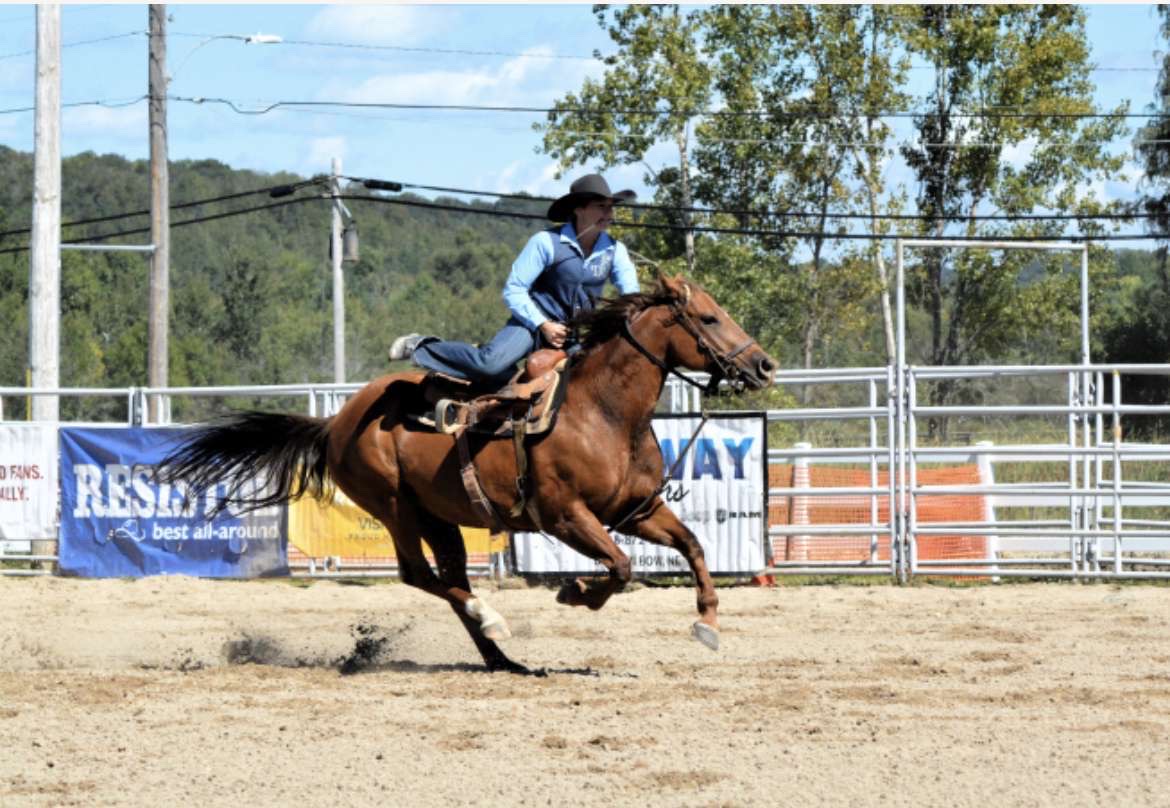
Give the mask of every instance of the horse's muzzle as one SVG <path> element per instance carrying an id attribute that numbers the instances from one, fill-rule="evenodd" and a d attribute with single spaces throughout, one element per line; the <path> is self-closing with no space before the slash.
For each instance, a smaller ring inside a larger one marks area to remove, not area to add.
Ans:
<path id="1" fill-rule="evenodd" d="M 778 367 L 778 363 L 762 350 L 758 349 L 747 357 L 751 371 L 744 373 L 744 378 L 748 385 L 755 389 L 761 389 L 772 384 L 775 372 Z"/>

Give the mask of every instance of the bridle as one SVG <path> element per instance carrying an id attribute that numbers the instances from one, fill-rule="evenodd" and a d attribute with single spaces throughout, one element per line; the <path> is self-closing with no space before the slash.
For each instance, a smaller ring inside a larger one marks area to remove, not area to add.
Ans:
<path id="1" fill-rule="evenodd" d="M 638 341 L 631 331 L 631 323 L 648 310 L 644 309 L 632 318 L 626 318 L 622 327 L 622 334 L 642 355 L 668 374 L 672 374 L 694 387 L 701 389 L 704 395 L 715 395 L 722 379 L 727 379 L 731 392 L 742 392 L 746 386 L 742 372 L 733 360 L 756 343 L 750 338 L 724 355 L 719 353 L 711 346 L 704 328 L 685 311 L 690 298 L 690 288 L 685 286 L 685 297 L 681 302 L 676 298 L 670 303 L 671 313 L 668 325 L 679 324 L 695 341 L 698 351 L 716 366 L 717 370 L 711 374 L 709 382 L 705 386 L 683 374 L 652 353 Z"/>
<path id="2" fill-rule="evenodd" d="M 653 364 L 668 374 L 672 374 L 702 391 L 703 395 L 715 395 L 722 379 L 726 378 L 732 392 L 742 392 L 746 386 L 742 372 L 734 363 L 734 359 L 756 343 L 752 338 L 723 355 L 711 347 L 709 337 L 705 336 L 705 330 L 685 311 L 690 298 L 690 288 L 684 285 L 685 295 L 681 301 L 676 298 L 670 303 L 671 313 L 668 325 L 678 324 L 695 340 L 697 349 L 717 367 L 705 386 L 684 375 L 648 350 L 632 333 L 631 324 L 649 309 L 645 309 L 623 321 L 622 332 L 625 339 Z M 616 531 L 632 520 L 647 515 L 646 509 L 666 488 L 710 417 L 704 408 L 700 422 L 671 467 L 664 475 L 657 488 L 609 529 Z"/>

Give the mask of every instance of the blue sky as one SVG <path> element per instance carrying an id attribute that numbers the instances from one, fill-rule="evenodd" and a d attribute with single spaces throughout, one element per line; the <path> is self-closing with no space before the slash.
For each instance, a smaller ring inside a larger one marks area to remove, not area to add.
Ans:
<path id="1" fill-rule="evenodd" d="M 547 106 L 602 68 L 589 57 L 594 49 L 612 50 L 586 4 L 498 5 L 406 6 L 170 5 L 168 54 L 172 95 L 230 99 L 252 109 L 280 100 L 337 100 Z M 540 138 L 531 128 L 538 114 L 331 110 L 305 111 L 279 110 L 263 115 L 240 115 L 223 106 L 171 102 L 168 115 L 171 159 L 214 158 L 237 168 L 310 174 L 328 171 L 331 156 L 341 156 L 345 173 L 494 191 L 559 192 L 566 182 L 554 178 L 550 159 L 536 152 Z M 131 100 L 146 92 L 146 5 L 72 5 L 63 7 L 63 101 Z M 1160 47 L 1157 13 L 1152 5 L 1088 5 L 1089 35 L 1097 66 L 1116 69 L 1096 71 L 1099 103 L 1110 107 L 1125 98 L 1138 111 L 1153 99 L 1155 53 Z M 146 105 L 142 102 L 121 108 L 84 107 L 64 111 L 62 148 L 67 155 L 89 150 L 140 159 L 148 155 Z M 0 5 L 0 111 L 33 105 L 34 57 L 35 10 L 33 5 Z M 32 112 L 0 114 L 0 144 L 31 151 Z M 427 49 L 500 52 L 487 55 L 291 45 L 288 40 Z M 1098 184 L 1098 192 L 1108 198 L 1130 198 L 1138 175 L 1131 167 L 1128 176 Z M 643 166 L 610 169 L 611 184 L 642 190 Z M 286 44 L 250 45 L 218 35 L 279 34 Z M 663 145 L 649 155 L 650 164 L 670 164 L 673 150 Z M 140 32 L 91 44 L 68 44 Z M 1117 148 L 1128 152 L 1128 139 Z"/>

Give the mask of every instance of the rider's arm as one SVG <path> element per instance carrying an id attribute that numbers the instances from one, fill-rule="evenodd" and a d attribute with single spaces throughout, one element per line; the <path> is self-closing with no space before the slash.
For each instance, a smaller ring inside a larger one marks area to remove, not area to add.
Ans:
<path id="1" fill-rule="evenodd" d="M 617 288 L 619 293 L 623 295 L 640 291 L 636 270 L 631 260 L 626 247 L 621 242 L 617 242 L 615 247 L 614 258 L 609 280 Z"/>
<path id="2" fill-rule="evenodd" d="M 512 269 L 504 286 L 502 297 L 512 314 L 529 329 L 536 331 L 542 323 L 548 319 L 533 301 L 529 293 L 532 286 L 553 258 L 553 246 L 550 234 L 546 232 L 541 232 L 532 236 L 513 264 Z"/>

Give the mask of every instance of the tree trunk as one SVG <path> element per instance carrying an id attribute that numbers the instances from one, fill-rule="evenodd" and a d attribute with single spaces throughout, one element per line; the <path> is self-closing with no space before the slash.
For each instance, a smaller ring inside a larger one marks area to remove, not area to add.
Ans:
<path id="1" fill-rule="evenodd" d="M 888 273 L 880 243 L 876 240 L 870 245 L 880 285 L 879 295 L 887 361 L 887 365 L 893 364 L 896 359 L 896 343 L 890 294 Z M 854 158 L 858 162 L 865 184 L 871 221 L 871 230 L 875 235 L 879 231 L 878 206 L 879 189 L 874 178 L 878 168 L 869 158 L 869 150 L 866 151 L 867 156 L 863 158 L 859 150 L 854 148 Z M 873 119 L 869 118 L 866 125 L 867 131 L 867 142 L 872 142 L 872 131 Z"/>
<path id="2" fill-rule="evenodd" d="M 872 246 L 877 271 L 880 285 L 880 302 L 887 360 L 887 365 L 893 364 L 896 360 L 896 344 L 890 296 L 888 275 L 880 243 L 875 241 Z M 872 207 L 871 212 L 876 223 L 876 207 Z"/>
<path id="3" fill-rule="evenodd" d="M 693 202 L 689 172 L 687 124 L 684 124 L 676 130 L 676 142 L 679 152 L 680 188 L 682 205 L 681 218 L 684 229 L 684 237 L 687 274 L 693 277 L 695 266 L 695 257 L 694 234 L 690 228 L 691 218 L 689 208 L 693 207 Z"/>

